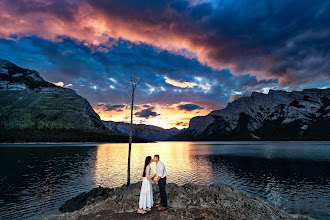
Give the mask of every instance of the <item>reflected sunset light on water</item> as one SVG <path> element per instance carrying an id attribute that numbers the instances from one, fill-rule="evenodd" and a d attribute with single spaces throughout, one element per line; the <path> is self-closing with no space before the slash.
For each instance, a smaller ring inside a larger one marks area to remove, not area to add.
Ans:
<path id="1" fill-rule="evenodd" d="M 136 143 L 132 145 L 131 166 L 131 182 L 137 182 L 142 180 L 142 173 L 144 162 L 146 156 L 153 156 L 156 154 L 160 154 L 160 160 L 165 164 L 168 178 L 166 181 L 179 184 L 184 184 L 188 182 L 197 182 L 200 184 L 210 184 L 213 180 L 212 169 L 210 164 L 204 157 L 194 157 L 194 156 L 198 150 L 195 145 L 185 142 L 161 142 L 157 143 Z M 95 165 L 95 169 L 91 171 L 93 174 L 93 179 L 97 185 L 99 185 L 111 187 L 120 186 L 126 183 L 127 173 L 127 166 L 128 144 L 102 144 L 97 146 Z M 155 172 L 155 163 L 152 163 L 151 167 L 153 172 Z M 205 148 L 201 150 L 205 152 Z"/>

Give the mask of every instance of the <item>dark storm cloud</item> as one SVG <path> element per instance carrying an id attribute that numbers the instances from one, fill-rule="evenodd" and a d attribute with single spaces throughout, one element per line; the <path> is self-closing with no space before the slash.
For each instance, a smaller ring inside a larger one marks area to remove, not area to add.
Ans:
<path id="1" fill-rule="evenodd" d="M 149 107 L 149 108 L 141 110 L 142 111 L 137 112 L 134 114 L 135 116 L 148 119 L 148 118 L 152 118 L 161 115 L 157 113 L 158 112 L 152 111 L 156 108 L 154 107 Z"/>
<path id="2" fill-rule="evenodd" d="M 39 13 L 43 13 L 57 16 L 58 17 L 67 22 L 75 20 L 75 16 L 78 12 L 78 6 L 77 1 L 62 0 L 46 1 L 39 1 L 31 0 L 33 1 L 23 0 L 12 0 L 8 1 L 5 1 L 7 7 L 10 11 L 15 12 L 22 14 Z"/>
<path id="3" fill-rule="evenodd" d="M 265 1 L 242 0 L 238 1 L 226 0 L 216 2 L 206 2 L 199 4 L 195 1 L 177 0 L 128 0 L 124 2 L 108 0 L 88 0 L 84 1 L 68 0 L 29 1 L 5 0 L 0 3 L 2 24 L 0 31 L 0 36 L 7 38 L 36 35 L 56 42 L 67 37 L 79 42 L 85 43 L 92 49 L 96 51 L 106 51 L 118 43 L 118 39 L 123 39 L 134 44 L 148 44 L 161 50 L 189 57 L 197 57 L 198 61 L 219 70 L 229 68 L 233 74 L 257 74 L 272 78 L 278 79 L 281 85 L 296 85 L 314 80 L 325 79 L 329 80 L 330 36 L 329 24 L 330 20 L 330 3 L 322 0 L 303 0 L 298 2 L 293 0 Z M 135 60 L 141 67 L 145 60 Z M 115 38 L 114 44 L 110 38 Z"/>
<path id="4" fill-rule="evenodd" d="M 103 104 L 99 104 L 97 105 L 96 106 L 96 107 L 101 108 L 105 111 L 115 111 L 120 112 L 124 111 L 122 109 L 127 106 L 125 105 L 119 104 L 115 105 Z"/>
<path id="5" fill-rule="evenodd" d="M 189 125 L 189 123 L 182 122 L 178 122 L 174 125 L 178 126 L 185 127 Z"/>
<path id="6" fill-rule="evenodd" d="M 200 61 L 205 62 L 212 66 L 223 68 L 230 67 L 234 73 L 254 73 L 263 74 L 267 77 L 274 77 L 280 79 L 281 84 L 298 84 L 316 78 L 329 78 L 330 72 L 330 51 L 330 30 L 329 26 L 330 18 L 330 5 L 325 1 L 311 1 L 307 0 L 299 1 L 254 1 L 250 0 L 232 1 L 227 0 L 221 1 L 215 6 L 210 3 L 205 3 L 193 6 L 187 1 L 154 1 L 150 0 L 140 1 L 131 0 L 125 3 L 130 7 L 125 7 L 118 1 L 98 0 L 100 1 L 88 1 L 92 6 L 100 10 L 107 16 L 109 21 L 116 19 L 126 24 L 133 23 L 142 29 L 147 28 L 159 33 L 153 33 L 156 39 L 165 39 L 174 43 L 183 39 L 189 41 L 190 49 L 196 52 Z M 199 48 L 204 48 L 203 52 L 199 52 Z M 160 25 L 163 31 L 157 30 Z"/>
<path id="7" fill-rule="evenodd" d="M 191 111 L 199 109 L 204 109 L 204 108 L 199 106 L 195 104 L 181 104 L 183 105 L 178 105 L 178 109 L 181 110 L 187 111 Z"/>

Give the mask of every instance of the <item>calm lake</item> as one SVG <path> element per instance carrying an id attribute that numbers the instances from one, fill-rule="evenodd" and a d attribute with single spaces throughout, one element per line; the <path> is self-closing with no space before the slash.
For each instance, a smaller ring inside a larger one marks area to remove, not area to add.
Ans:
<path id="1" fill-rule="evenodd" d="M 290 213 L 297 213 L 310 216 L 319 219 L 330 219 L 330 142 L 157 142 L 159 143 L 133 144 L 132 150 L 131 173 L 132 182 L 140 181 L 145 157 L 149 155 L 159 154 L 166 167 L 169 182 L 184 184 L 189 182 L 199 184 L 225 183 L 250 194 L 259 197 L 280 208 Z M 46 216 L 59 213 L 58 208 L 67 200 L 81 193 L 98 186 L 109 187 L 117 187 L 126 183 L 128 144 L 0 144 L 0 219 L 40 219 Z"/>

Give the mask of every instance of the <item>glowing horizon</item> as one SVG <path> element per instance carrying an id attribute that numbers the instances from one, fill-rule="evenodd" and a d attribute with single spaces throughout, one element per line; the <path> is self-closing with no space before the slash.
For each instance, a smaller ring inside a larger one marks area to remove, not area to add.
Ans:
<path id="1" fill-rule="evenodd" d="M 157 114 L 148 113 L 152 116 L 144 115 L 146 117 L 140 117 L 136 115 L 133 116 L 133 124 L 144 124 L 156 126 L 161 127 L 167 129 L 175 127 L 179 129 L 187 128 L 189 124 L 190 119 L 196 116 L 202 116 L 206 115 L 211 112 L 211 110 L 202 108 L 202 107 L 194 109 L 178 109 L 179 107 L 184 108 L 188 103 L 178 103 L 180 104 L 170 105 L 171 106 L 165 105 L 166 106 L 159 105 L 155 105 L 151 108 L 152 112 L 157 112 Z M 102 120 L 109 121 L 130 123 L 130 109 L 123 105 L 116 105 L 121 107 L 107 110 L 102 106 L 94 106 L 93 108 L 96 113 L 100 116 Z M 150 110 L 149 103 L 141 106 L 134 110 L 134 115 L 144 110 Z M 142 107 L 146 105 L 148 107 Z"/>

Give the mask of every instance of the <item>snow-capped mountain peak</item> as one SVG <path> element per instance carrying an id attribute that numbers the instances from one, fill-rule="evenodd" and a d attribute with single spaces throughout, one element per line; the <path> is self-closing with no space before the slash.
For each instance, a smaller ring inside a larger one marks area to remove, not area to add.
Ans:
<path id="1" fill-rule="evenodd" d="M 228 104 L 226 108 L 214 111 L 207 116 L 191 118 L 189 128 L 176 135 L 173 139 L 197 139 L 225 140 L 230 139 L 245 140 L 259 139 L 263 140 L 280 139 L 301 139 L 303 138 L 312 139 L 316 128 L 315 124 L 321 123 L 326 125 L 330 119 L 330 89 L 305 89 L 307 90 L 289 92 L 277 90 L 270 90 L 268 94 L 254 92 L 249 96 L 242 97 Z M 320 137 L 330 139 L 330 131 L 320 131 Z M 273 131 L 269 132 L 269 129 L 278 131 L 277 134 Z M 291 129 L 291 131 L 283 132 Z"/>

